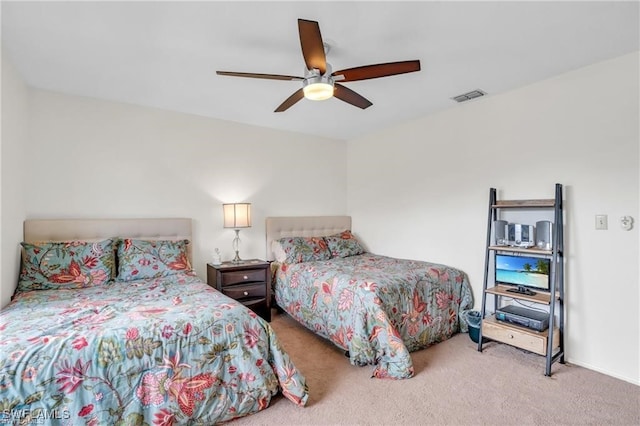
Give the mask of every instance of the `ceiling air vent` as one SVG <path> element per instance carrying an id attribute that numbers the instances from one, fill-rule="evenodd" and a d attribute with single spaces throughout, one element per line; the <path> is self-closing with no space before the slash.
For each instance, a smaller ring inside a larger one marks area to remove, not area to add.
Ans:
<path id="1" fill-rule="evenodd" d="M 472 91 L 450 98 L 460 103 L 486 95 L 486 92 L 485 92 L 481 90 L 477 89 Z"/>

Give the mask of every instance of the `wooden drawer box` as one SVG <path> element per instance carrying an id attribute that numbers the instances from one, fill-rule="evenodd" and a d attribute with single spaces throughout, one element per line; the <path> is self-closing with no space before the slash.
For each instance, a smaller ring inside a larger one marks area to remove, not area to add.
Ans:
<path id="1" fill-rule="evenodd" d="M 493 340 L 508 344 L 540 355 L 546 355 L 548 336 L 548 329 L 542 332 L 538 332 L 527 328 L 498 321 L 492 316 L 483 320 L 482 325 L 482 335 Z M 559 329 L 556 327 L 553 334 L 553 345 L 554 349 L 559 347 Z"/>
<path id="2" fill-rule="evenodd" d="M 266 270 L 262 269 L 260 270 L 229 271 L 222 272 L 222 287 L 230 286 L 239 284 L 243 283 L 260 282 L 266 282 Z"/>
<path id="3" fill-rule="evenodd" d="M 250 299 L 258 299 L 256 298 L 266 299 L 267 293 L 266 287 L 263 281 L 262 283 L 243 285 L 238 285 L 227 287 L 222 287 L 222 292 L 226 295 L 232 298 L 240 301 L 244 301 Z"/>

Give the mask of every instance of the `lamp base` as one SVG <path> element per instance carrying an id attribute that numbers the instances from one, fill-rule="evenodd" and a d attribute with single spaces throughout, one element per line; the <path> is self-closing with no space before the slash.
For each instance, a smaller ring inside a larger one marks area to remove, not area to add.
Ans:
<path id="1" fill-rule="evenodd" d="M 239 229 L 235 229 L 236 236 L 235 237 L 233 241 L 233 248 L 235 252 L 235 256 L 233 260 L 230 262 L 234 263 L 238 263 L 242 262 L 241 258 L 239 256 L 239 247 L 240 241 L 239 234 L 240 230 Z"/>

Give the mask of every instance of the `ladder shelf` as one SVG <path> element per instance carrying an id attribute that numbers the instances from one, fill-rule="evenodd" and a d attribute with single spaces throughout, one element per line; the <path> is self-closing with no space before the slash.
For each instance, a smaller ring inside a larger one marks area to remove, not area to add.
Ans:
<path id="1" fill-rule="evenodd" d="M 546 357 L 545 375 L 550 377 L 553 362 L 564 363 L 564 278 L 563 193 L 561 184 L 556 184 L 554 199 L 498 200 L 496 188 L 490 188 L 487 224 L 487 233 L 481 313 L 481 322 L 478 343 L 478 351 L 482 352 L 484 345 L 491 341 L 495 341 L 508 344 Z M 507 246 L 492 244 L 492 228 L 495 221 L 499 219 L 500 212 L 507 209 L 531 209 L 552 210 L 554 216 L 551 249 L 532 247 Z M 505 254 L 520 255 L 549 259 L 549 291 L 535 290 L 535 294 L 515 293 L 508 291 L 514 287 L 509 284 L 496 283 L 488 279 L 491 265 L 495 268 L 495 256 L 501 252 Z M 548 310 L 549 328 L 541 332 L 496 319 L 495 312 L 508 299 L 546 306 Z M 487 302 L 489 297 L 493 298 L 494 315 L 487 311 Z"/>

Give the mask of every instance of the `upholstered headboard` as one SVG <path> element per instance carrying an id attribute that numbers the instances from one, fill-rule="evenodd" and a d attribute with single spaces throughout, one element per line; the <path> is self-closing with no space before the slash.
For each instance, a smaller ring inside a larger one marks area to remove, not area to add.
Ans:
<path id="1" fill-rule="evenodd" d="M 87 240 L 91 239 L 115 237 L 164 239 L 183 239 L 192 240 L 192 220 L 187 218 L 142 218 L 138 219 L 30 219 L 24 221 L 24 242 Z M 192 262 L 192 244 L 188 244 L 188 259 Z"/>
<path id="2" fill-rule="evenodd" d="M 347 230 L 351 230 L 351 216 L 301 216 L 299 217 L 266 217 L 266 236 L 267 260 L 274 260 L 275 258 L 271 249 L 272 241 L 283 237 L 300 236 L 310 237 L 313 236 L 326 236 L 338 233 Z"/>

